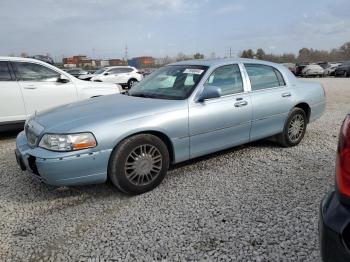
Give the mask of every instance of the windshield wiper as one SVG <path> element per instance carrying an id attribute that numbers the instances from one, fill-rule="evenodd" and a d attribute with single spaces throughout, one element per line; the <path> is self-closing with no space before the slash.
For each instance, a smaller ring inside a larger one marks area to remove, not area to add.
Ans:
<path id="1" fill-rule="evenodd" d="M 137 93 L 133 94 L 128 94 L 131 96 L 139 97 L 146 98 L 155 98 L 158 96 L 154 95 L 147 94 L 141 93 Z"/>

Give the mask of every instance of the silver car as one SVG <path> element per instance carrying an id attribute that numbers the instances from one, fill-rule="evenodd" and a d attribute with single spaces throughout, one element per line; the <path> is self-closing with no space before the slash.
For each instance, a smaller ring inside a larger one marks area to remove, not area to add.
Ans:
<path id="1" fill-rule="evenodd" d="M 161 68 L 136 85 L 125 95 L 113 95 L 95 98 L 59 107 L 36 115 L 27 120 L 24 131 L 17 136 L 16 158 L 21 168 L 29 171 L 46 183 L 58 186 L 67 186 L 105 182 L 108 177 L 118 189 L 126 193 L 137 194 L 151 190 L 161 183 L 167 172 L 169 165 L 260 139 L 273 137 L 283 146 L 288 147 L 298 145 L 304 136 L 307 124 L 320 117 L 325 108 L 325 94 L 321 84 L 299 81 L 284 65 L 255 60 L 198 60 L 175 63 Z"/>

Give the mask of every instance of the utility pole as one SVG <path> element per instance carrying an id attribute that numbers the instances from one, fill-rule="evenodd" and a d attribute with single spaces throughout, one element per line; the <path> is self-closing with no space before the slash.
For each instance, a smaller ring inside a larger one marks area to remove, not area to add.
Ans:
<path id="1" fill-rule="evenodd" d="M 128 58 L 128 47 L 126 43 L 125 50 L 125 60 L 127 64 Z"/>
<path id="2" fill-rule="evenodd" d="M 232 58 L 232 48 L 230 46 L 229 53 L 230 58 Z"/>

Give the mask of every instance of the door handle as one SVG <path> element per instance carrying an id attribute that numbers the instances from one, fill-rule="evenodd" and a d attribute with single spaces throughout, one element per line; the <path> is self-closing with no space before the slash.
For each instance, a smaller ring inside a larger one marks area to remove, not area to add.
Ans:
<path id="1" fill-rule="evenodd" d="M 280 96 L 285 97 L 291 97 L 291 93 L 287 92 L 288 93 L 282 93 L 282 95 Z"/>
<path id="2" fill-rule="evenodd" d="M 239 101 L 241 102 L 237 102 L 233 105 L 236 107 L 242 107 L 248 105 L 248 102 L 246 101 Z"/>
<path id="3" fill-rule="evenodd" d="M 33 85 L 28 85 L 23 87 L 25 89 L 37 89 L 37 87 Z"/>

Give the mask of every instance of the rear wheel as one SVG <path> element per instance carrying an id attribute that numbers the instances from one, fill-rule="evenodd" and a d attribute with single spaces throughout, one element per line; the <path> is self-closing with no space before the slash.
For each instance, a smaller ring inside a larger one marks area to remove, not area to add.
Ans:
<path id="1" fill-rule="evenodd" d="M 305 135 L 307 123 L 307 119 L 305 111 L 299 108 L 294 108 L 290 113 L 288 118 L 284 126 L 283 132 L 278 135 L 277 138 L 278 141 L 282 146 L 287 147 L 295 146 L 299 144 Z"/>
<path id="2" fill-rule="evenodd" d="M 149 134 L 139 134 L 125 140 L 116 148 L 115 148 L 111 155 L 108 167 L 108 175 L 112 183 L 120 190 L 126 193 L 133 194 L 141 194 L 151 190 L 158 186 L 164 178 L 167 172 L 169 165 L 169 153 L 167 148 L 163 141 L 157 137 Z"/>
<path id="3" fill-rule="evenodd" d="M 128 89 L 132 88 L 133 85 L 137 82 L 139 82 L 135 79 L 130 79 L 127 84 Z"/>

